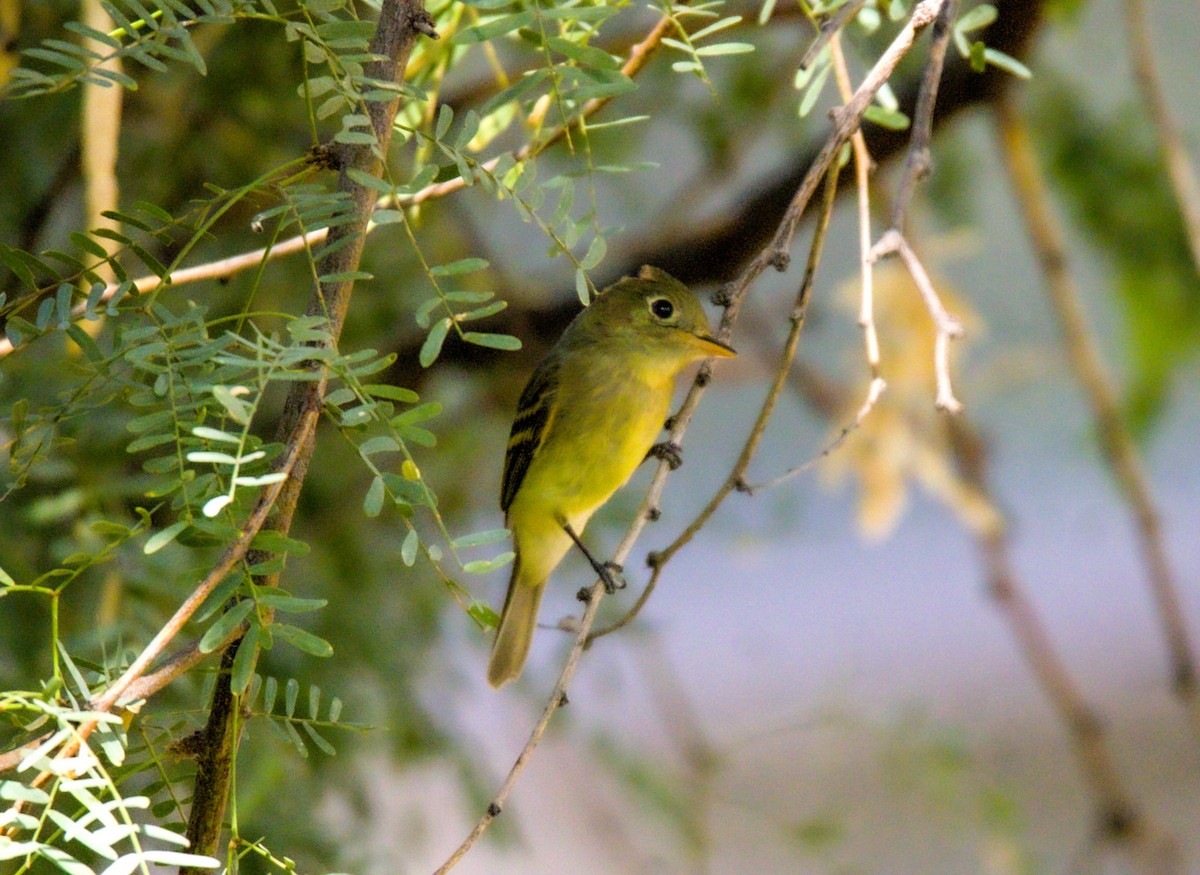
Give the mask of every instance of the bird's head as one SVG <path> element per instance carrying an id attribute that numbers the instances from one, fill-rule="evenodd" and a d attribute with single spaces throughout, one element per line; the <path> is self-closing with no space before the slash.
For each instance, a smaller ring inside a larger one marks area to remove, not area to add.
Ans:
<path id="1" fill-rule="evenodd" d="M 707 317 L 696 295 L 684 284 L 660 269 L 645 265 L 635 277 L 626 277 L 604 290 L 593 302 L 587 312 L 589 321 L 597 332 L 627 347 L 635 347 L 651 357 L 675 360 L 681 366 L 688 362 L 711 357 L 733 357 L 737 352 L 712 336 Z"/>

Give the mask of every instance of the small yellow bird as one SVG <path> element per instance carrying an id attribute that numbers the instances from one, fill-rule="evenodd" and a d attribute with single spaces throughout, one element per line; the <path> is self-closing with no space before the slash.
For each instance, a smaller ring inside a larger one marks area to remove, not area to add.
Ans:
<path id="1" fill-rule="evenodd" d="M 597 562 L 578 539 L 591 516 L 624 483 L 647 456 L 654 453 L 678 465 L 678 448 L 653 443 L 665 424 L 677 373 L 690 363 L 710 357 L 733 357 L 736 351 L 712 337 L 704 311 L 693 292 L 662 270 L 647 266 L 634 278 L 626 277 L 603 291 L 575 318 L 532 375 L 521 396 L 506 453 L 500 503 L 513 536 L 516 556 L 488 669 L 488 682 L 496 688 L 518 677 L 526 661 L 546 580 L 571 546 L 576 543 L 611 590 L 614 567 Z"/>

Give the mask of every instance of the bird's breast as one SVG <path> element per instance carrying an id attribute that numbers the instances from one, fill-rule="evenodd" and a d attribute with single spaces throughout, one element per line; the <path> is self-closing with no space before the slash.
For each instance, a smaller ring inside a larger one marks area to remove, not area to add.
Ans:
<path id="1" fill-rule="evenodd" d="M 549 431 L 531 464 L 517 500 L 524 498 L 566 518 L 585 519 L 626 482 L 645 457 L 664 424 L 671 398 L 672 380 L 650 382 L 635 375 L 606 374 L 596 378 L 561 384 L 558 408 Z"/>

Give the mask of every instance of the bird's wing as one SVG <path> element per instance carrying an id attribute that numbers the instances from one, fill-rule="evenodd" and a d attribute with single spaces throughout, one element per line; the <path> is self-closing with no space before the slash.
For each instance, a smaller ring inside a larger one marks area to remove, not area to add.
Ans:
<path id="1" fill-rule="evenodd" d="M 506 514 L 550 428 L 556 409 L 556 398 L 558 389 L 559 363 L 558 359 L 547 359 L 535 370 L 520 397 L 517 411 L 507 446 L 501 491 L 501 508 Z"/>

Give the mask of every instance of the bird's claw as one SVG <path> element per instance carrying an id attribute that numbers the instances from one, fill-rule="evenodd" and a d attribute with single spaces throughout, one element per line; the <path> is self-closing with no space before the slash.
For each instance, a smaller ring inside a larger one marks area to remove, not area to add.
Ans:
<path id="1" fill-rule="evenodd" d="M 652 446 L 647 456 L 652 456 L 661 460 L 667 462 L 669 469 L 673 471 L 679 468 L 682 463 L 682 448 L 677 444 L 673 442 L 661 442 Z"/>
<path id="2" fill-rule="evenodd" d="M 627 582 L 624 577 L 623 566 L 612 561 L 603 563 L 599 576 L 605 587 L 606 593 L 611 595 L 618 590 L 623 589 L 627 586 Z"/>

